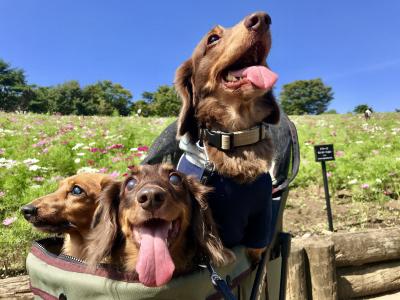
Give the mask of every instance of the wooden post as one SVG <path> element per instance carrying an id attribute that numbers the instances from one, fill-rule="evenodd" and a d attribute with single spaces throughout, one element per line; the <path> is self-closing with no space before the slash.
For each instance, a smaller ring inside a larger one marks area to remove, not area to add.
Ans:
<path id="1" fill-rule="evenodd" d="M 311 243 L 305 246 L 306 253 L 307 255 L 311 282 L 312 300 L 338 300 L 337 291 L 337 284 L 335 260 L 334 244 L 330 241 L 326 240 L 320 240 L 319 242 Z"/>
<path id="2" fill-rule="evenodd" d="M 287 300 L 306 300 L 308 299 L 306 275 L 305 256 L 305 251 L 303 247 L 296 245 L 292 246 L 290 255 L 288 261 L 288 269 L 287 292 Z"/>

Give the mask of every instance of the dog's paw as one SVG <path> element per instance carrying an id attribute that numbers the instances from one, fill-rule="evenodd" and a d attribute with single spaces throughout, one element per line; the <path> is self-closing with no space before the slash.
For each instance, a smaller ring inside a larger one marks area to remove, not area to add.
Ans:
<path id="1" fill-rule="evenodd" d="M 265 248 L 247 248 L 246 251 L 252 265 L 256 265 L 261 259 L 263 252 L 264 254 Z"/>

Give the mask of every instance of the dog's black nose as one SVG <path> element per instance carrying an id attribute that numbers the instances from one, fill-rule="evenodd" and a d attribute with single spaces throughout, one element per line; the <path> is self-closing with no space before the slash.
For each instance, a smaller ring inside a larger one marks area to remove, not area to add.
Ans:
<path id="1" fill-rule="evenodd" d="M 271 19 L 269 15 L 264 12 L 256 12 L 246 17 L 244 21 L 244 25 L 249 29 L 251 30 L 260 31 L 268 29 L 270 24 L 271 24 Z"/>
<path id="2" fill-rule="evenodd" d="M 26 205 L 21 208 L 21 212 L 22 212 L 25 218 L 26 219 L 28 220 L 30 218 L 37 215 L 37 207 L 33 206 L 35 205 L 28 204 L 30 205 Z"/>
<path id="3" fill-rule="evenodd" d="M 137 200 L 143 209 L 147 210 L 151 210 L 153 211 L 161 207 L 165 199 L 165 191 L 157 187 L 144 187 L 138 192 L 137 196 Z"/>

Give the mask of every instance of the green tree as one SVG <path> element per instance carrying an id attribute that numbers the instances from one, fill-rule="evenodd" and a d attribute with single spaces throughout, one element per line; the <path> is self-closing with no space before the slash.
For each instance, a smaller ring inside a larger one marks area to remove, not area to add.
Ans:
<path id="1" fill-rule="evenodd" d="M 324 112 L 333 98 L 333 93 L 332 88 L 324 84 L 321 79 L 317 78 L 318 79 L 306 80 L 300 80 L 284 85 L 280 95 L 280 100 L 283 110 L 288 114 L 294 115 L 313 114 L 320 114 Z"/>
<path id="2" fill-rule="evenodd" d="M 152 99 L 147 99 L 147 101 L 150 105 L 154 115 L 166 117 L 169 116 L 177 116 L 179 113 L 181 105 L 181 102 L 174 88 L 167 85 L 162 85 L 153 93 L 144 92 L 142 96 L 147 96 L 152 95 Z"/>
<path id="3" fill-rule="evenodd" d="M 149 103 L 144 100 L 139 100 L 135 102 L 134 102 L 131 107 L 131 114 L 134 115 L 145 116 L 145 117 L 154 115 L 153 114 L 153 112 Z"/>
<path id="4" fill-rule="evenodd" d="M 368 108 L 369 110 L 369 106 L 366 104 L 359 104 L 361 105 L 357 105 L 354 109 L 353 112 L 357 114 L 363 114 Z"/>
<path id="5" fill-rule="evenodd" d="M 81 88 L 79 82 L 75 80 L 71 80 L 52 88 L 49 94 L 49 102 L 51 100 L 52 112 L 56 112 L 60 113 L 64 115 L 75 114 L 77 113 L 76 106 L 78 102 L 82 101 L 82 97 L 83 97 Z"/>
<path id="6" fill-rule="evenodd" d="M 331 109 L 326 111 L 322 114 L 337 114 L 337 113 L 336 109 Z"/>
<path id="7" fill-rule="evenodd" d="M 26 100 L 28 100 L 31 91 L 27 86 L 24 71 L 21 69 L 15 69 L 11 68 L 10 64 L 6 63 L 4 60 L 0 59 L 0 109 L 6 111 L 24 110 L 26 107 Z"/>
<path id="8" fill-rule="evenodd" d="M 103 80 L 105 81 L 100 81 L 92 85 L 86 86 L 83 91 L 84 97 L 79 109 L 82 114 L 91 114 L 112 115 L 115 111 L 120 115 L 128 115 L 130 111 L 130 103 L 132 99 L 132 95 L 129 91 L 124 88 L 119 84 L 115 84 L 108 80 Z"/>
<path id="9" fill-rule="evenodd" d="M 34 85 L 33 84 L 32 89 L 34 95 L 29 102 L 28 107 L 28 111 L 30 111 L 36 113 L 46 113 L 55 111 L 54 106 L 54 102 L 51 101 L 52 97 L 51 96 L 52 87 L 42 87 Z"/>

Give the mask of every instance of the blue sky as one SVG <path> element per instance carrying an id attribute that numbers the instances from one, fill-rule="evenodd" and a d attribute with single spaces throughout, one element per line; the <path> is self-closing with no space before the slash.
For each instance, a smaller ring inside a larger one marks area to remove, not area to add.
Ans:
<path id="1" fill-rule="evenodd" d="M 29 84 L 52 85 L 75 79 L 83 85 L 106 79 L 120 83 L 131 91 L 137 100 L 143 91 L 153 91 L 161 84 L 172 84 L 175 70 L 191 53 L 200 38 L 214 25 L 232 26 L 249 13 L 259 10 L 267 11 L 272 17 L 273 46 L 268 62 L 271 68 L 280 75 L 277 87 L 278 95 L 281 86 L 294 80 L 320 78 L 334 89 L 335 97 L 330 106 L 342 113 L 350 111 L 358 104 L 367 103 L 377 111 L 392 111 L 400 106 L 400 0 L 346 0 L 324 1 L 319 0 L 209 1 L 162 1 L 48 0 L 2 0 L 0 4 L 0 57 L 15 66 L 25 69 Z"/>

